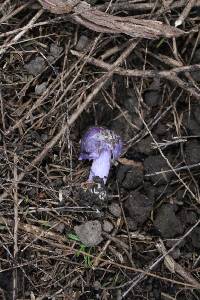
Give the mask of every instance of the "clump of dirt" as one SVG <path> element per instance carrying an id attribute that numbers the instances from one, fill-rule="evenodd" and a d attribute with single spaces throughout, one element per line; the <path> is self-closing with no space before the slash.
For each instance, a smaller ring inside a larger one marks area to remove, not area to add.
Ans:
<path id="1" fill-rule="evenodd" d="M 154 223 L 155 227 L 159 230 L 163 238 L 173 238 L 183 233 L 184 229 L 184 225 L 178 217 L 176 216 L 173 205 L 169 204 L 163 204 L 159 209 L 156 217 L 154 221 Z"/>
<path id="2" fill-rule="evenodd" d="M 121 209 L 118 203 L 114 202 L 110 204 L 108 208 L 108 209 L 112 215 L 116 217 L 120 217 L 121 215 Z"/>
<path id="3" fill-rule="evenodd" d="M 143 171 L 141 168 L 132 166 L 127 166 L 121 165 L 117 173 L 117 179 L 120 185 L 121 186 L 126 189 L 129 190 L 133 190 L 139 186 L 143 181 Z"/>
<path id="4" fill-rule="evenodd" d="M 152 201 L 143 194 L 137 191 L 135 191 L 130 193 L 128 198 L 125 203 L 125 211 L 128 217 L 132 217 L 131 218 L 136 225 L 136 227 L 140 226 L 149 218 L 151 210 L 153 209 L 153 205 Z"/>

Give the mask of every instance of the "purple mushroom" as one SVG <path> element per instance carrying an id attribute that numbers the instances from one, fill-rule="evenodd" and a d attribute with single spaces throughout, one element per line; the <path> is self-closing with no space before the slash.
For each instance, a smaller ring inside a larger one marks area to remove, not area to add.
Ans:
<path id="1" fill-rule="evenodd" d="M 93 160 L 90 172 L 88 182 L 92 182 L 94 177 L 99 177 L 106 183 L 112 161 L 118 159 L 121 154 L 123 145 L 120 136 L 111 130 L 101 127 L 92 127 L 85 133 L 81 140 L 81 152 L 78 160 Z"/>

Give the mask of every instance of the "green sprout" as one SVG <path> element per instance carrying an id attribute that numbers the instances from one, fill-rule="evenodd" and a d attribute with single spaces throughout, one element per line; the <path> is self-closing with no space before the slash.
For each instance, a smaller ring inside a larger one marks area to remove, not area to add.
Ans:
<path id="1" fill-rule="evenodd" d="M 160 40 L 156 46 L 157 50 L 165 41 L 165 38 L 164 38 L 160 39 Z"/>
<path id="2" fill-rule="evenodd" d="M 27 204 L 31 201 L 30 200 L 29 197 L 27 196 L 29 195 L 25 195 L 24 201 L 26 205 Z"/>
<path id="3" fill-rule="evenodd" d="M 76 252 L 76 256 L 78 257 L 84 252 L 83 256 L 84 260 L 84 266 L 88 268 L 92 266 L 92 260 L 90 254 L 90 252 L 92 248 L 89 248 L 87 251 L 87 246 L 86 246 L 82 243 L 80 243 L 80 247 L 78 251 Z M 69 235 L 68 233 L 68 238 L 71 240 L 80 242 L 80 240 L 78 236 L 70 233 Z"/>

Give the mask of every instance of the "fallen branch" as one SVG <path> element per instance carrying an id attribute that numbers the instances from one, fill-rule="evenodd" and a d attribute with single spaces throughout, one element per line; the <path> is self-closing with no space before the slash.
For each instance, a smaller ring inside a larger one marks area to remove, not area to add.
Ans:
<path id="1" fill-rule="evenodd" d="M 153 78 L 157 77 L 164 78 L 176 84 L 180 87 L 186 91 L 197 99 L 200 99 L 200 94 L 198 90 L 197 90 L 188 83 L 184 81 L 177 76 L 177 74 L 186 72 L 190 72 L 198 70 L 200 70 L 200 64 L 194 64 L 196 65 L 185 66 L 174 68 L 170 70 L 161 71 L 149 70 L 140 70 L 134 69 L 136 70 L 125 69 L 121 67 L 116 68 L 114 72 L 116 74 L 123 76 L 136 77 L 149 78 Z M 108 70 L 112 67 L 112 65 L 101 60 L 91 57 L 89 57 L 87 61 L 87 62 L 92 64 L 98 67 Z M 74 50 L 71 50 L 71 53 L 76 56 L 79 57 L 84 56 L 82 55 L 84 54 Z"/>
<path id="2" fill-rule="evenodd" d="M 182 35 L 186 33 L 179 29 L 169 25 L 163 23 L 159 21 L 142 19 L 136 19 L 132 17 L 122 17 L 111 15 L 91 7 L 89 4 L 84 1 L 76 0 L 37 0 L 40 2 L 44 9 L 46 9 L 53 13 L 58 14 L 73 13 L 72 17 L 74 21 L 94 31 L 98 32 L 113 33 L 117 34 L 122 33 L 128 35 L 132 37 L 138 37 L 142 38 L 153 39 L 161 37 L 168 37 L 166 38 L 177 37 Z"/>

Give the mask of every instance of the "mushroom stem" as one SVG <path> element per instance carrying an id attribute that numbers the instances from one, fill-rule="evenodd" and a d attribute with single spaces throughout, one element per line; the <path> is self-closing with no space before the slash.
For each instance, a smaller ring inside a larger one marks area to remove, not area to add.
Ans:
<path id="1" fill-rule="evenodd" d="M 106 183 L 110 168 L 111 162 L 111 151 L 109 150 L 102 150 L 98 158 L 93 160 L 89 176 L 89 181 L 93 181 L 93 177 L 97 177 L 97 176 L 103 179 L 105 185 L 105 183 Z"/>

